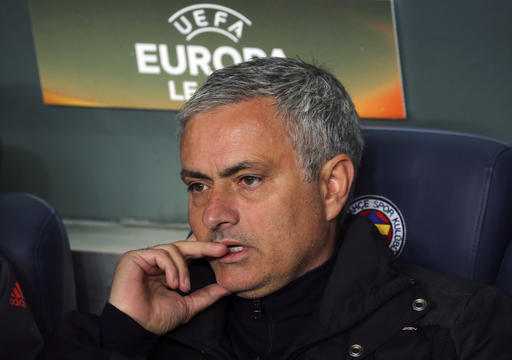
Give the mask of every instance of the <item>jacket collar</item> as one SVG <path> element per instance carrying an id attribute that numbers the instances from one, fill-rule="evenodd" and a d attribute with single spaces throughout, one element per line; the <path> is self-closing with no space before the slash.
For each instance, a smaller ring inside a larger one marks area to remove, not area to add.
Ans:
<path id="1" fill-rule="evenodd" d="M 394 269 L 394 264 L 397 260 L 388 248 L 375 227 L 366 217 L 358 216 L 348 216 L 339 238 L 340 243 L 336 262 L 328 282 L 320 307 L 318 317 L 322 325 L 334 331 L 342 331 L 359 321 L 369 313 L 380 307 L 382 303 L 387 301 L 398 293 L 411 286 L 410 279 Z M 334 318 L 333 314 L 340 314 Z"/>
<path id="2" fill-rule="evenodd" d="M 342 332 L 352 327 L 373 311 L 379 308 L 390 299 L 412 286 L 411 279 L 395 270 L 393 264 L 396 260 L 372 224 L 366 218 L 348 216 L 339 237 L 339 249 L 332 272 L 328 281 L 313 322 L 308 328 L 307 335 L 299 339 L 298 346 L 313 342 L 334 334 Z M 220 349 L 220 344 L 226 323 L 229 300 L 224 298 L 198 315 L 190 322 L 166 335 L 175 340 L 200 349 Z M 214 273 L 205 261 L 200 266 L 195 268 L 191 275 L 194 280 L 193 287 L 198 288 L 215 281 Z M 224 358 L 229 358 L 228 354 L 222 354 Z M 310 336 L 315 333 L 315 337 Z"/>

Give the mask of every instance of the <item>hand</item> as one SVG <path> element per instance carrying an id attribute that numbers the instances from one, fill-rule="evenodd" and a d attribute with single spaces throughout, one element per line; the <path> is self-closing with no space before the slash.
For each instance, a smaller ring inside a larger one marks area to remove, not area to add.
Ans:
<path id="1" fill-rule="evenodd" d="M 165 245 L 160 245 L 152 248 L 127 252 L 121 257 L 115 272 L 109 302 L 132 318 L 147 330 L 156 334 L 161 335 L 189 321 L 199 312 L 207 308 L 224 296 L 228 295 L 229 291 L 215 283 L 200 289 L 188 295 L 183 296 L 171 289 L 178 289 L 187 294 L 190 290 L 190 280 L 187 260 L 195 258 L 224 256 L 228 251 L 226 246 L 220 244 L 196 241 L 194 234 L 186 240 Z"/>

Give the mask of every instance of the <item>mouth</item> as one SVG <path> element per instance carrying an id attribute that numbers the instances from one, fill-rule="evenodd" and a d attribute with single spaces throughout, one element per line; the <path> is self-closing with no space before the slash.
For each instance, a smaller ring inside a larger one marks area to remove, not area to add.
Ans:
<path id="1" fill-rule="evenodd" d="M 229 246 L 229 245 L 227 246 L 229 253 L 237 253 L 243 250 L 244 248 L 243 246 L 237 245 L 236 246 L 234 245 Z"/>
<path id="2" fill-rule="evenodd" d="M 228 264 L 237 263 L 245 260 L 249 253 L 250 248 L 238 242 L 226 241 L 221 242 L 227 247 L 228 251 L 223 257 L 216 259 L 221 263 Z"/>

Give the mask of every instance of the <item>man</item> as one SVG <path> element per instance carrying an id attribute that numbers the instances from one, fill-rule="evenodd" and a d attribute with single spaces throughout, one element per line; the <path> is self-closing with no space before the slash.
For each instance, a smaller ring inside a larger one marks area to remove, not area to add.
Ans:
<path id="1" fill-rule="evenodd" d="M 455 281 L 397 261 L 378 237 L 376 229 L 363 218 L 345 217 L 345 206 L 349 200 L 363 145 L 355 109 L 343 86 L 331 74 L 297 60 L 273 58 L 256 60 L 216 71 L 194 95 L 180 113 L 181 176 L 189 191 L 189 220 L 193 235 L 188 240 L 127 253 L 121 259 L 115 273 L 109 302 L 99 318 L 76 313 L 66 321 L 47 351 L 47 358 L 75 358 L 228 359 L 328 359 L 351 358 L 410 359 L 509 359 L 512 353 L 510 349 L 512 310 L 510 301 L 493 289 L 462 281 Z"/>

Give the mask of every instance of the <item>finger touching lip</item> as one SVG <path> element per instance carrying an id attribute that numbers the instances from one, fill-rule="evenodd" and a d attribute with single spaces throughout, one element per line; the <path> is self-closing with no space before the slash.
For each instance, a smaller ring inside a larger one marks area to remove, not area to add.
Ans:
<path id="1" fill-rule="evenodd" d="M 228 252 L 223 256 L 219 258 L 220 262 L 225 264 L 234 263 L 244 260 L 248 255 L 251 248 L 245 245 L 238 243 L 231 243 L 226 245 Z"/>
<path id="2" fill-rule="evenodd" d="M 220 257 L 225 255 L 228 251 L 227 246 L 222 244 L 216 243 L 209 243 L 197 241 L 193 242 L 189 241 L 183 241 L 174 243 L 180 250 L 185 257 L 191 259 L 191 258 L 214 257 Z"/>

